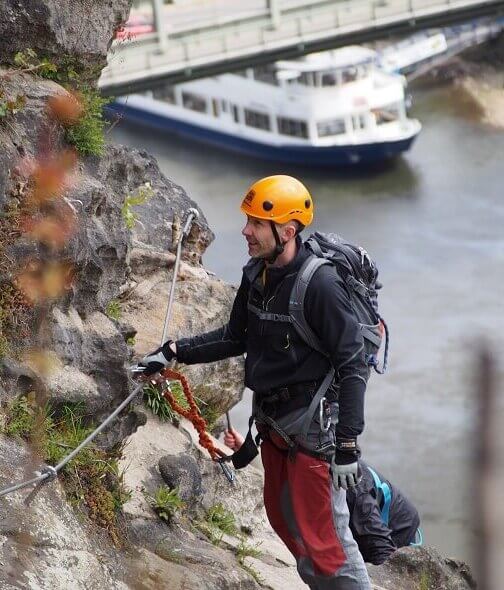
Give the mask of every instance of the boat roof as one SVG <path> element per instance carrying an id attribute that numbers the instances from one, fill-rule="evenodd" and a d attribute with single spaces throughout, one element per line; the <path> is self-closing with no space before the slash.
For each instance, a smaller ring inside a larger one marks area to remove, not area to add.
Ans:
<path id="1" fill-rule="evenodd" d="M 309 72 L 340 69 L 372 62 L 376 59 L 377 53 L 371 49 L 356 45 L 352 45 L 337 49 L 309 54 L 298 60 L 288 60 L 276 61 L 277 69 L 301 72 Z"/>

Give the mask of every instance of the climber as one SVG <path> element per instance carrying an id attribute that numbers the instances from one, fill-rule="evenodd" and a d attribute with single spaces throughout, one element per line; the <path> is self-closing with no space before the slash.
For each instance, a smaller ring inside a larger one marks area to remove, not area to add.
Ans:
<path id="1" fill-rule="evenodd" d="M 371 586 L 364 562 L 349 528 L 345 490 L 356 485 L 360 476 L 358 461 L 360 451 L 356 440 L 364 428 L 364 396 L 369 368 L 366 361 L 362 332 L 352 307 L 345 282 L 332 264 L 320 266 L 311 279 L 304 300 L 304 312 L 307 321 L 327 352 L 317 350 L 303 339 L 289 319 L 289 298 L 298 272 L 312 254 L 299 235 L 313 220 L 313 200 L 307 188 L 297 179 L 282 174 L 261 179 L 252 185 L 242 200 L 241 209 L 247 218 L 242 232 L 251 258 L 244 268 L 241 283 L 235 298 L 228 323 L 220 328 L 206 333 L 165 343 L 141 360 L 145 375 L 152 375 L 167 366 L 175 357 L 179 363 L 191 364 L 211 362 L 245 353 L 245 384 L 255 392 L 253 414 L 261 439 L 261 456 L 265 471 L 264 502 L 270 523 L 295 557 L 300 576 L 312 590 L 370 590 Z M 310 404 L 319 394 L 320 402 L 311 416 Z"/>

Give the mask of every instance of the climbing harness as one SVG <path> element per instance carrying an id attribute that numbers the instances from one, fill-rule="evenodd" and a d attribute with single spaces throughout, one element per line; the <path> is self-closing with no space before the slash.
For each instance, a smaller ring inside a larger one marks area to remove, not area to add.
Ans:
<path id="1" fill-rule="evenodd" d="M 35 486 L 25 499 L 25 504 L 29 504 L 45 483 L 55 480 L 62 468 L 66 465 L 87 445 L 115 419 L 120 412 L 143 390 L 146 384 L 142 383 L 132 391 L 111 414 L 70 453 L 59 462 L 56 466 L 44 465 L 39 471 L 35 471 L 35 477 L 0 490 L 0 498 L 10 493 L 31 486 Z M 166 378 L 174 377 L 180 381 L 191 408 L 189 417 L 199 432 L 201 445 L 207 448 L 213 460 L 219 463 L 224 474 L 231 484 L 234 480 L 234 474 L 230 468 L 222 462 L 224 453 L 214 447 L 206 431 L 206 423 L 200 415 L 189 388 L 187 382 L 183 376 L 169 369 L 165 369 Z M 200 215 L 196 209 L 190 207 L 184 227 L 179 238 L 167 312 L 163 332 L 163 343 L 166 338 L 166 334 L 172 310 L 175 283 L 180 262 L 183 238 L 188 236 L 193 220 Z M 183 415 L 189 412 L 177 404 L 172 394 L 167 392 L 166 397 L 176 411 Z M 138 367 L 131 367 L 132 373 L 139 373 Z"/>

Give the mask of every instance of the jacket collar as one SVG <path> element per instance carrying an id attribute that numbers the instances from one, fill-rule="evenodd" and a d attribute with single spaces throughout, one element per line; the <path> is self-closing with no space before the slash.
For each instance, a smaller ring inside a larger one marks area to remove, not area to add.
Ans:
<path id="1" fill-rule="evenodd" d="M 288 274 L 298 270 L 309 254 L 299 234 L 296 238 L 296 243 L 297 251 L 295 257 L 286 265 L 279 267 L 268 267 L 267 273 L 269 278 L 276 282 Z M 246 277 L 249 281 L 252 284 L 263 271 L 265 267 L 265 261 L 262 259 L 254 258 L 250 258 L 246 265 L 243 267 L 243 271 Z"/>

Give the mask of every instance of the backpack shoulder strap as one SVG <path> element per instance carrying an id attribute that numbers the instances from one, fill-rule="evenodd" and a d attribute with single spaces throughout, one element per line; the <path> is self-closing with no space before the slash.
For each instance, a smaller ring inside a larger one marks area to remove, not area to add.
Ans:
<path id="1" fill-rule="evenodd" d="M 305 318 L 304 307 L 305 298 L 308 286 L 313 276 L 317 269 L 326 264 L 333 264 L 328 260 L 312 254 L 303 264 L 298 273 L 291 291 L 289 302 L 289 314 L 292 319 L 293 324 L 300 337 L 310 346 L 321 353 L 326 354 L 322 344 L 309 325 Z"/>

